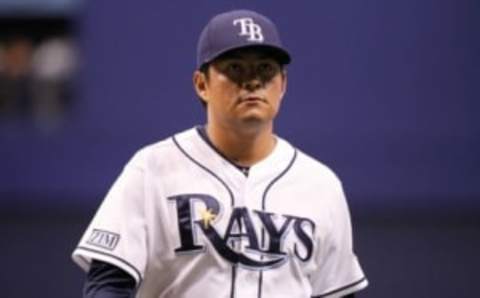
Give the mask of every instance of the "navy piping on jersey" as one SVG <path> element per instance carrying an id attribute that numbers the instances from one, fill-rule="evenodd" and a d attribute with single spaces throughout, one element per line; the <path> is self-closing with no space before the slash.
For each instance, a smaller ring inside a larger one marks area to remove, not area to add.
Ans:
<path id="1" fill-rule="evenodd" d="M 266 200 L 267 194 L 273 185 L 289 171 L 296 159 L 297 155 L 297 149 L 296 151 L 295 149 L 294 154 L 290 162 L 287 166 L 277 177 L 272 180 L 266 188 L 263 194 L 262 199 L 262 210 L 266 210 Z"/>
<path id="2" fill-rule="evenodd" d="M 257 293 L 258 298 L 261 298 L 262 294 L 263 278 L 263 271 L 260 271 L 259 274 L 258 290 Z M 265 230 L 263 227 L 261 230 L 261 246 L 263 247 L 265 244 Z M 263 260 L 263 256 L 261 256 L 261 260 Z"/>
<path id="3" fill-rule="evenodd" d="M 176 139 L 173 135 L 172 139 L 174 143 L 177 147 L 188 159 L 201 168 L 218 180 L 227 190 L 230 196 L 231 200 L 231 206 L 234 207 L 235 205 L 235 199 L 233 193 L 226 183 L 217 175 L 212 171 L 188 154 L 183 147 L 182 148 Z M 232 265 L 231 284 L 231 298 L 235 298 L 235 287 L 236 273 L 237 267 L 234 265 Z"/>
<path id="4" fill-rule="evenodd" d="M 230 297 L 233 298 L 235 297 L 236 279 L 237 267 L 234 263 L 234 265 L 232 265 L 231 282 L 231 293 Z"/>
<path id="5" fill-rule="evenodd" d="M 128 262 L 114 255 L 100 251 L 96 250 L 81 246 L 78 246 L 77 249 L 96 253 L 113 258 L 119 261 L 134 271 L 137 275 L 139 281 L 137 287 L 138 288 L 142 282 L 143 280 L 140 271 L 134 266 Z M 82 258 L 82 259 L 86 260 L 83 258 Z"/>
<path id="6" fill-rule="evenodd" d="M 250 167 L 247 167 L 239 165 L 235 163 L 229 159 L 219 150 L 215 146 L 212 142 L 208 136 L 208 135 L 204 126 L 198 126 L 197 125 L 196 130 L 200 136 L 205 142 L 210 147 L 219 155 L 225 160 L 231 164 L 239 170 L 246 176 L 248 176 L 249 171 Z"/>
<path id="7" fill-rule="evenodd" d="M 267 195 L 273 185 L 281 179 L 291 168 L 295 161 L 297 157 L 297 150 L 295 149 L 293 156 L 291 160 L 285 169 L 276 177 L 272 180 L 266 188 L 263 194 L 262 199 L 262 210 L 265 211 L 266 209 L 266 201 Z M 263 271 L 260 271 L 259 274 L 258 298 L 261 298 L 262 294 L 263 275 Z M 262 248 L 265 244 L 264 230 L 262 227 L 262 235 L 261 242 Z"/>
<path id="8" fill-rule="evenodd" d="M 235 206 L 235 201 L 233 193 L 226 183 L 217 175 L 211 170 L 209 169 L 198 161 L 196 160 L 190 155 L 186 152 L 184 148 L 180 146 L 174 135 L 173 138 L 172 136 L 173 141 L 179 150 L 190 160 L 198 166 L 217 179 L 227 190 L 231 199 L 231 207 Z"/>
<path id="9" fill-rule="evenodd" d="M 312 298 L 321 298 L 326 297 L 339 292 L 347 289 L 357 285 L 361 283 L 367 279 L 364 277 L 357 281 L 342 287 L 326 293 L 316 296 L 312 296 Z"/>

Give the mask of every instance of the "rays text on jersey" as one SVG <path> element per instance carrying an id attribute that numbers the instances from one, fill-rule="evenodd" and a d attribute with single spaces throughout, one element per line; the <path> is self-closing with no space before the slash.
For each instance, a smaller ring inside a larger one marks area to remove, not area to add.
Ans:
<path id="1" fill-rule="evenodd" d="M 313 237 L 315 225 L 311 219 L 285 214 L 281 215 L 259 210 L 250 210 L 245 207 L 234 207 L 229 215 L 228 222 L 222 237 L 215 223 L 221 220 L 221 213 L 222 207 L 217 199 L 210 195 L 204 194 L 182 194 L 167 198 L 176 205 L 180 246 L 175 249 L 175 253 L 191 253 L 204 251 L 205 244 L 201 242 L 198 232 L 203 234 L 214 248 L 224 259 L 233 264 L 243 265 L 244 267 L 258 270 L 280 266 L 290 257 L 288 250 L 296 257 L 303 261 L 307 261 L 311 258 L 313 250 Z M 294 241 L 290 241 L 291 247 L 286 247 L 286 237 L 294 237 Z M 200 212 L 198 203 L 203 208 Z"/>

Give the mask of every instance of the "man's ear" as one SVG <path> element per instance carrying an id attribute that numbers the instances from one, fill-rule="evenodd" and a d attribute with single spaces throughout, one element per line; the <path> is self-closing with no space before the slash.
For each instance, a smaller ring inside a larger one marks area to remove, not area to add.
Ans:
<path id="1" fill-rule="evenodd" d="M 197 95 L 200 99 L 206 103 L 208 102 L 208 96 L 207 79 L 205 73 L 204 73 L 200 71 L 196 70 L 193 75 L 193 84 Z"/>
<path id="2" fill-rule="evenodd" d="M 283 78 L 282 87 L 282 99 L 285 94 L 287 90 L 287 71 L 288 70 L 284 69 L 282 71 L 282 80 Z"/>

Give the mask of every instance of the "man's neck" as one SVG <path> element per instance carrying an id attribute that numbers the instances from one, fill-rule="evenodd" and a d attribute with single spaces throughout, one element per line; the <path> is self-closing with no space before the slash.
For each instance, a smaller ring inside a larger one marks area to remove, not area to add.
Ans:
<path id="1" fill-rule="evenodd" d="M 276 143 L 276 139 L 272 131 L 272 125 L 269 125 L 256 130 L 238 130 L 221 127 L 215 125 L 207 124 L 206 131 L 209 138 L 216 148 L 231 161 L 241 166 L 251 166 L 267 157 L 273 150 Z"/>

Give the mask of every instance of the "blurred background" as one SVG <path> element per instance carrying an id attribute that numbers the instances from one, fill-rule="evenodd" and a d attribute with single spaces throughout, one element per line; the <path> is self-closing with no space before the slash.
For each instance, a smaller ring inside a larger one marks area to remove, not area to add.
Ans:
<path id="1" fill-rule="evenodd" d="M 194 94 L 190 77 L 194 69 L 197 37 L 209 18 L 216 13 L 235 8 L 254 9 L 271 17 L 279 27 L 285 44 L 293 55 L 293 64 L 288 68 L 289 88 L 276 127 L 278 134 L 333 168 L 343 181 L 353 219 L 355 248 L 371 284 L 359 297 L 474 297 L 478 291 L 477 281 L 480 264 L 480 90 L 480 2 L 473 0 L 415 0 L 393 1 L 370 0 L 283 1 L 141 1 L 33 0 L 0 0 L 0 262 L 4 265 L 0 277 L 3 297 L 80 297 L 84 273 L 69 260 L 71 253 L 106 192 L 126 162 L 137 149 L 179 131 L 204 122 L 204 112 Z"/>

